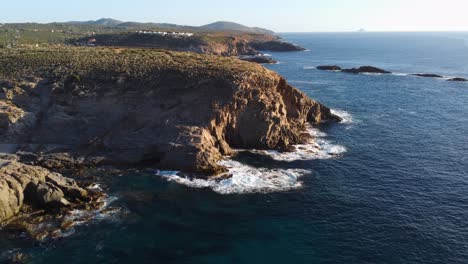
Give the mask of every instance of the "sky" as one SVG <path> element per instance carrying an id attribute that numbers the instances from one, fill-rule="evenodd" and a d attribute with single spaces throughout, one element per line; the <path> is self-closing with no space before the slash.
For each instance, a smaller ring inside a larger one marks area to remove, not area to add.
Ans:
<path id="1" fill-rule="evenodd" d="M 1 0 L 1 10 L 0 23 L 21 22 L 59 22 L 79 20 L 94 20 L 105 17 L 126 21 L 149 22 L 159 22 L 198 26 L 217 21 L 231 21 L 251 26 L 257 26 L 267 28 L 279 32 L 316 32 L 355 31 L 362 28 L 371 31 L 468 31 L 468 0 L 234 0 L 230 1 L 212 0 L 72 0 Z"/>

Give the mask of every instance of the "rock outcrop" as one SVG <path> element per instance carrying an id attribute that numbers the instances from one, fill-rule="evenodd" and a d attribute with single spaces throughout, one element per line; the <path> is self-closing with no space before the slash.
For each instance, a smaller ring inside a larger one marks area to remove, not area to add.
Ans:
<path id="1" fill-rule="evenodd" d="M 257 63 L 262 64 L 273 64 L 278 62 L 276 61 L 270 57 L 265 56 L 261 55 L 257 55 L 255 56 L 240 56 L 239 59 L 245 61 Z"/>
<path id="2" fill-rule="evenodd" d="M 87 200 L 88 194 L 86 190 L 81 188 L 73 179 L 66 178 L 59 174 L 50 172 L 49 170 L 36 166 L 31 166 L 10 160 L 0 160 L 0 222 L 6 220 L 19 213 L 24 204 L 43 209 L 50 209 L 64 207 L 68 206 L 73 203 Z"/>
<path id="3" fill-rule="evenodd" d="M 341 71 L 342 69 L 341 67 L 334 65 L 325 65 L 323 66 L 318 66 L 317 69 L 319 70 L 334 71 Z"/>
<path id="4" fill-rule="evenodd" d="M 420 77 L 433 78 L 443 78 L 443 76 L 435 74 L 426 74 L 422 73 L 420 74 L 409 74 L 411 75 Z"/>
<path id="5" fill-rule="evenodd" d="M 458 77 L 456 78 L 452 78 L 447 81 L 462 82 L 467 82 L 468 80 L 468 79 Z"/>
<path id="6" fill-rule="evenodd" d="M 268 41 L 253 41 L 248 44 L 254 49 L 263 51 L 263 50 L 279 52 L 303 51 L 305 50 L 305 49 L 295 44 L 288 42 L 280 40 L 272 40 Z"/>
<path id="7" fill-rule="evenodd" d="M 128 49 L 63 48 L 52 50 L 2 51 L 0 58 L 0 95 L 0 123 L 5 128 L 0 131 L 0 143 L 14 146 L 14 151 L 23 151 L 35 153 L 71 153 L 75 156 L 107 164 L 130 165 L 142 164 L 163 169 L 173 169 L 196 173 L 200 176 L 217 174 L 225 170 L 216 163 L 224 156 L 232 154 L 232 148 L 246 148 L 287 150 L 294 144 L 301 143 L 304 126 L 308 123 L 316 124 L 325 121 L 339 121 L 339 117 L 332 114 L 329 108 L 311 99 L 290 85 L 279 75 L 258 65 L 230 58 L 164 51 Z M 61 194 L 51 193 L 53 197 Z"/>
<path id="8" fill-rule="evenodd" d="M 392 73 L 390 72 L 376 67 L 370 66 L 363 66 L 358 68 L 344 69 L 342 70 L 343 72 L 356 74 L 363 73 L 374 73 L 383 74 Z"/>

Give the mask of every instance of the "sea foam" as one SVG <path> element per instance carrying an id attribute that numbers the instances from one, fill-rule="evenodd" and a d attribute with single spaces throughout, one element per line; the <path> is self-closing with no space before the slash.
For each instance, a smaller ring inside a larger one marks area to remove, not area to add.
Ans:
<path id="1" fill-rule="evenodd" d="M 299 169 L 271 169 L 254 167 L 229 159 L 225 159 L 218 163 L 224 166 L 229 170 L 226 174 L 231 175 L 230 178 L 218 180 L 214 179 L 207 180 L 203 179 L 192 179 L 175 172 L 158 171 L 156 174 L 170 181 L 185 185 L 189 187 L 198 188 L 209 188 L 218 193 L 223 194 L 259 193 L 264 193 L 285 191 L 293 189 L 297 189 L 302 187 L 302 182 L 298 179 L 311 171 Z"/>
<path id="2" fill-rule="evenodd" d="M 336 115 L 342 118 L 341 124 L 349 124 L 353 123 L 353 118 L 351 114 L 350 113 L 343 110 L 337 109 L 331 109 L 332 114 Z"/>
<path id="3" fill-rule="evenodd" d="M 301 177 L 312 172 L 311 171 L 297 168 L 273 169 L 251 166 L 238 161 L 227 158 L 219 162 L 219 165 L 226 167 L 229 171 L 216 179 L 200 179 L 187 177 L 176 171 L 156 171 L 156 174 L 169 181 L 195 188 L 209 188 L 218 193 L 225 194 L 258 193 L 281 192 L 301 188 L 302 184 Z M 271 150 L 236 150 L 239 151 L 246 151 L 262 155 L 268 156 L 274 160 L 290 162 L 299 160 L 329 159 L 338 157 L 347 151 L 346 147 L 333 143 L 327 139 L 327 134 L 315 128 L 308 126 L 307 131 L 313 138 L 306 144 L 295 145 L 295 151 L 291 152 L 282 152 Z M 340 112 L 341 115 L 348 112 Z M 228 179 L 222 176 L 230 176 Z"/>

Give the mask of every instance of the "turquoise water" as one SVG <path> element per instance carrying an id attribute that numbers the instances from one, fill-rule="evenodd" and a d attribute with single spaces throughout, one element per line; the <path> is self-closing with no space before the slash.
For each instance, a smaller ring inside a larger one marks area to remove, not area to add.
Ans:
<path id="1" fill-rule="evenodd" d="M 326 33 L 320 34 L 283 34 L 285 38 L 311 50 L 306 52 L 288 53 L 271 53 L 281 64 L 266 66 L 284 75 L 291 84 L 334 109 L 347 119 L 343 124 L 329 124 L 319 127 L 322 151 L 307 158 L 305 154 L 283 157 L 276 153 L 244 153 L 229 164 L 237 165 L 239 181 L 256 174 L 283 180 L 290 188 L 284 190 L 270 181 L 226 182 L 219 184 L 184 182 L 190 185 L 210 185 L 206 188 L 194 188 L 168 180 L 151 172 L 130 171 L 119 175 L 102 175 L 112 195 L 118 198 L 113 205 L 125 208 L 126 214 L 76 227 L 73 235 L 59 240 L 36 243 L 8 239 L 0 233 L 0 249 L 3 253 L 18 250 L 30 255 L 30 263 L 468 263 L 468 84 L 402 75 L 406 73 L 435 73 L 450 77 L 468 77 L 468 33 Z M 314 66 L 336 64 L 346 67 L 371 65 L 402 74 L 386 75 L 357 75 L 319 71 Z M 269 188 L 257 188 L 263 193 L 243 193 L 261 185 Z"/>

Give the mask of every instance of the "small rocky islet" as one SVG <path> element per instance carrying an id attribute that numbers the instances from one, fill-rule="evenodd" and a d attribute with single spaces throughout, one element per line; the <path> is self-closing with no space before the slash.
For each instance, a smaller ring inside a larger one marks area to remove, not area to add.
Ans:
<path id="1" fill-rule="evenodd" d="M 195 177 L 208 178 L 222 174 L 227 169 L 217 163 L 225 156 L 232 155 L 235 148 L 292 151 L 293 145 L 305 142 L 309 139 L 303 132 L 307 124 L 316 124 L 327 121 L 338 122 L 342 120 L 324 105 L 313 100 L 287 83 L 283 77 L 255 63 L 244 62 L 235 58 L 163 50 L 130 48 L 50 47 L 49 48 L 0 50 L 0 146 L 10 153 L 0 156 L 0 220 L 7 230 L 22 230 L 38 240 L 58 235 L 74 225 L 66 217 L 67 213 L 78 208 L 85 210 L 102 210 L 102 200 L 105 194 L 88 187 L 99 181 L 97 177 L 90 180 L 77 177 L 81 171 L 102 166 L 117 166 L 121 167 L 150 166 L 154 168 L 178 170 Z M 44 222 L 55 223 L 54 228 L 40 229 Z"/>
<path id="2" fill-rule="evenodd" d="M 374 74 L 391 74 L 392 72 L 384 70 L 383 69 L 371 66 L 362 66 L 358 68 L 356 68 L 344 69 L 339 66 L 335 65 L 323 65 L 315 67 L 319 70 L 350 73 L 355 74 L 363 74 L 367 73 Z M 415 73 L 417 74 L 409 74 L 407 75 L 427 78 L 443 78 L 445 77 L 437 74 L 419 73 Z M 468 81 L 468 79 L 458 77 L 454 78 L 447 79 L 447 81 L 460 82 L 464 82 Z"/>

